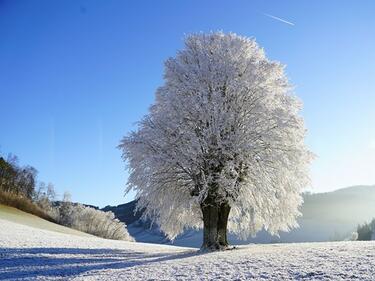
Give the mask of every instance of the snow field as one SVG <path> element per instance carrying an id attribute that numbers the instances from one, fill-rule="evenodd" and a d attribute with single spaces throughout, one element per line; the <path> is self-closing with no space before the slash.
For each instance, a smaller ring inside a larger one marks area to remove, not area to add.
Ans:
<path id="1" fill-rule="evenodd" d="M 375 242 L 351 242 L 317 243 L 252 245 L 242 246 L 235 250 L 211 253 L 200 253 L 197 249 L 151 244 L 109 240 L 93 237 L 86 237 L 60 233 L 39 229 L 0 219 L 0 280 L 375 280 Z"/>

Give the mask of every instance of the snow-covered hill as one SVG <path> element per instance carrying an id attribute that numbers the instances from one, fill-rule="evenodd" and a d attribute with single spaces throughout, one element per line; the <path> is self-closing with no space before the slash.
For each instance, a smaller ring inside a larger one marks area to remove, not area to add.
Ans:
<path id="1" fill-rule="evenodd" d="M 280 237 L 272 236 L 263 231 L 258 233 L 256 237 L 244 241 L 236 239 L 233 235 L 229 235 L 229 240 L 235 244 L 262 243 L 289 242 L 318 242 L 340 240 L 344 240 L 351 236 L 351 233 L 356 230 L 357 225 L 369 221 L 375 217 L 375 186 L 354 186 L 352 187 L 340 189 L 333 192 L 321 193 L 305 195 L 305 201 L 301 209 L 303 216 L 298 220 L 300 227 L 287 233 L 281 233 Z M 171 244 L 158 229 L 155 225 L 150 228 L 150 223 L 139 220 L 140 214 L 134 215 L 135 201 L 134 201 L 114 207 L 109 206 L 104 209 L 112 211 L 117 215 L 119 219 L 127 223 L 129 233 L 139 242 Z M 202 231 L 187 230 L 172 243 L 179 246 L 198 247 L 202 244 Z"/>
<path id="2" fill-rule="evenodd" d="M 75 230 L 71 228 L 65 227 L 61 225 L 53 223 L 31 214 L 22 211 L 18 209 L 0 204 L 0 219 L 9 221 L 28 226 L 31 226 L 35 228 L 68 234 L 72 234 L 78 236 L 82 236 L 91 237 L 91 235 L 80 231 Z M 4 231 L 2 226 L 0 223 L 0 231 Z"/>
<path id="3" fill-rule="evenodd" d="M 343 280 L 374 280 L 375 272 L 375 242 L 345 242 L 323 243 L 276 244 L 239 246 L 236 250 L 213 253 L 201 253 L 195 249 L 153 244 L 108 240 L 94 237 L 80 236 L 36 228 L 8 220 L 0 219 L 0 280 L 158 280 Z"/>

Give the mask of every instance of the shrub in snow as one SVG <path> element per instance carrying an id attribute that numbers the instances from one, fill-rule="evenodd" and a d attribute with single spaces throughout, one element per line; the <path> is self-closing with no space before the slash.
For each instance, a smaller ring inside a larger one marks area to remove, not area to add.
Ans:
<path id="1" fill-rule="evenodd" d="M 119 221 L 112 212 L 105 212 L 89 207 L 77 203 L 73 204 L 67 198 L 56 208 L 58 215 L 58 222 L 63 225 L 97 236 L 104 238 L 111 239 L 131 241 L 134 241 L 127 231 L 126 224 Z"/>
<path id="2" fill-rule="evenodd" d="M 64 195 L 63 200 L 58 208 L 58 222 L 63 225 L 66 226 L 71 227 L 74 225 L 75 221 L 75 217 L 76 209 L 75 211 L 74 206 L 71 202 L 71 195 L 65 191 Z"/>
<path id="3" fill-rule="evenodd" d="M 358 232 L 354 232 L 351 234 L 350 241 L 357 241 L 358 239 Z"/>
<path id="4" fill-rule="evenodd" d="M 36 201 L 36 204 L 47 214 L 52 217 L 55 221 L 59 222 L 59 214 L 58 209 L 57 209 L 52 206 L 52 202 L 47 199 L 49 198 L 43 197 Z"/>
<path id="5" fill-rule="evenodd" d="M 57 209 L 53 207 L 52 201 L 53 202 L 56 198 L 56 194 L 54 188 L 54 186 L 50 183 L 46 186 L 45 183 L 41 182 L 37 191 L 35 192 L 34 197 L 34 202 L 47 214 L 57 221 L 59 220 L 59 213 Z"/>
<path id="6" fill-rule="evenodd" d="M 145 210 L 144 216 L 156 221 L 169 238 L 173 239 L 187 227 L 204 228 L 203 248 L 218 249 L 227 247 L 227 229 L 245 239 L 263 228 L 273 234 L 296 227 L 296 217 L 300 215 L 298 208 L 302 204 L 301 189 L 308 184 L 308 168 L 312 155 L 304 145 L 305 127 L 300 115 L 301 103 L 293 94 L 282 64 L 267 59 L 264 52 L 254 40 L 232 34 L 219 33 L 189 35 L 185 42 L 185 48 L 177 53 L 176 57 L 168 59 L 165 64 L 164 85 L 157 90 L 155 103 L 151 107 L 149 113 L 140 121 L 138 130 L 123 139 L 120 145 L 124 160 L 128 162 L 130 173 L 127 191 L 134 189 L 139 199 L 137 207 Z"/>
<path id="7" fill-rule="evenodd" d="M 121 222 L 116 218 L 112 212 L 104 212 L 90 207 L 84 206 L 80 204 L 77 204 L 72 207 L 72 227 L 78 230 L 95 235 L 100 237 L 119 240 L 134 241 L 134 240 L 129 234 L 126 227 L 125 223 Z"/>
<path id="8" fill-rule="evenodd" d="M 101 237 L 111 239 L 131 241 L 135 241 L 129 234 L 125 224 L 116 219 L 112 212 L 105 212 L 79 204 L 73 204 L 71 201 L 71 195 L 67 192 L 65 192 L 62 201 L 54 206 L 52 202 L 56 195 L 52 184 L 45 185 L 44 183 L 41 183 L 38 190 L 35 195 L 35 201 L 38 205 L 40 207 L 60 224 L 69 227 L 91 234 Z"/>

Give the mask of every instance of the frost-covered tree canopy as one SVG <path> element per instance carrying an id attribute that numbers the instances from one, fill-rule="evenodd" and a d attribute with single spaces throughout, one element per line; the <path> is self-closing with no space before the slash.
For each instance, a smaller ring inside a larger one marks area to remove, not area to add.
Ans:
<path id="1" fill-rule="evenodd" d="M 187 227 L 202 228 L 202 207 L 208 197 L 213 198 L 215 204 L 227 203 L 231 207 L 227 229 L 243 238 L 253 235 L 263 228 L 273 234 L 296 226 L 296 217 L 300 214 L 298 208 L 302 202 L 300 190 L 308 184 L 308 166 L 312 156 L 304 144 L 305 128 L 299 112 L 302 103 L 294 96 L 281 64 L 267 59 L 264 52 L 255 41 L 235 34 L 212 33 L 191 35 L 186 38 L 185 48 L 177 53 L 176 57 L 168 59 L 165 64 L 164 85 L 156 91 L 156 100 L 149 112 L 139 123 L 139 128 L 123 139 L 120 146 L 123 151 L 123 158 L 128 161 L 130 173 L 127 190 L 134 189 L 139 199 L 138 208 L 145 208 L 144 215 L 152 218 L 172 240 Z"/>

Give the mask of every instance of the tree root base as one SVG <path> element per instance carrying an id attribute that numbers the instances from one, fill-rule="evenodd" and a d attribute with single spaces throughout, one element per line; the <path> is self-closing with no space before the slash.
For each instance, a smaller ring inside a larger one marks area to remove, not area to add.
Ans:
<path id="1" fill-rule="evenodd" d="M 208 246 L 204 245 L 200 248 L 200 252 L 208 252 L 221 251 L 225 251 L 237 249 L 237 247 L 235 246 L 225 245 L 215 244 Z"/>

